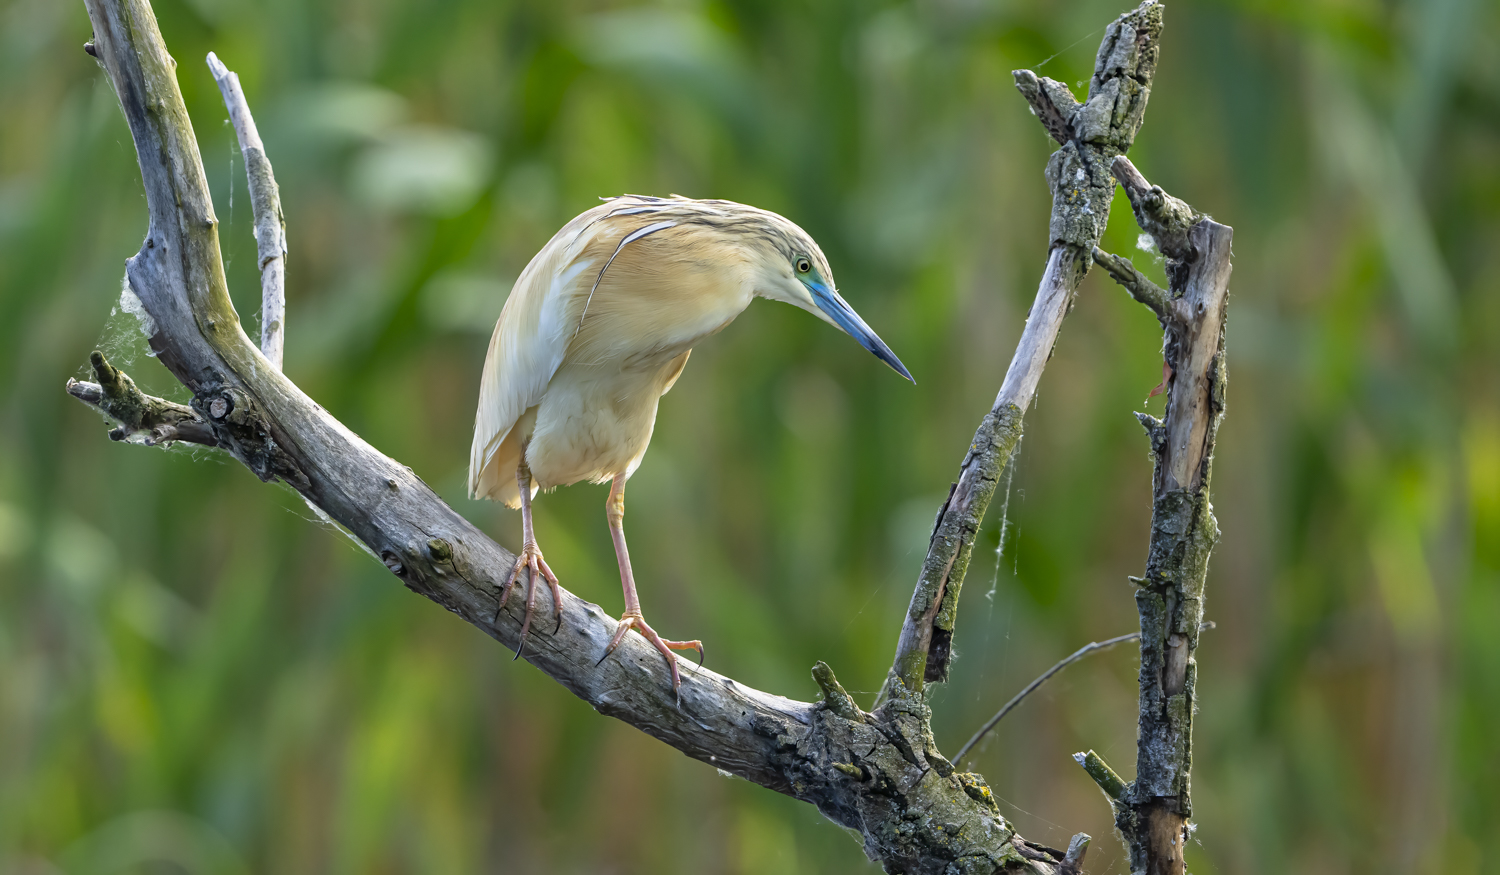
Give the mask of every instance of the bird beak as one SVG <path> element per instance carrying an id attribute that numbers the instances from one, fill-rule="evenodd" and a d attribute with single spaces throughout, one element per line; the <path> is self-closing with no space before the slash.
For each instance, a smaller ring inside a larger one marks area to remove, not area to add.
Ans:
<path id="1" fill-rule="evenodd" d="M 828 318 L 865 348 L 887 364 L 899 374 L 914 384 L 914 380 L 909 372 L 892 351 L 842 298 L 837 292 L 817 282 L 806 282 L 807 286 L 811 292 L 816 305 Z"/>

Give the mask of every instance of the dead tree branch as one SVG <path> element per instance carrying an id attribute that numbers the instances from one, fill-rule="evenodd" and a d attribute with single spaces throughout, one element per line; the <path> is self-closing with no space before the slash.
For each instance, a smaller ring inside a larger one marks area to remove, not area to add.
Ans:
<path id="1" fill-rule="evenodd" d="M 253 224 L 258 253 L 258 265 L 261 272 L 262 298 L 261 350 L 266 359 L 280 370 L 283 360 L 285 329 L 285 262 L 287 247 L 284 217 L 272 168 L 237 75 L 222 64 L 213 52 L 207 55 L 207 63 L 221 92 L 244 159 L 254 220 Z"/>
<path id="2" fill-rule="evenodd" d="M 880 702 L 885 702 L 898 689 L 920 692 L 925 683 L 947 681 L 958 600 L 978 530 L 1003 471 L 1021 436 L 1024 411 L 1030 405 L 1067 313 L 1107 222 L 1114 189 L 1109 162 L 1129 149 L 1142 123 L 1159 52 L 1162 6 L 1150 0 L 1109 24 L 1098 54 L 1087 101 L 1079 103 L 1065 85 L 1024 70 L 1014 72 L 1016 86 L 1061 148 L 1052 154 L 1045 173 L 1053 194 L 1048 259 L 1037 295 L 995 404 L 982 421 L 961 465 L 960 476 L 941 510 L 897 644 L 896 653 Z"/>
<path id="3" fill-rule="evenodd" d="M 87 0 L 94 31 L 93 52 L 110 76 L 136 146 L 151 221 L 144 244 L 127 262 L 126 280 L 151 316 L 155 331 L 148 339 L 158 358 L 194 395 L 190 413 L 213 434 L 212 443 L 231 453 L 264 480 L 281 479 L 364 542 L 406 586 L 442 604 L 514 650 L 521 620 L 520 605 L 497 605 L 498 583 L 515 559 L 446 505 L 407 468 L 374 450 L 316 404 L 269 362 L 243 332 L 227 293 L 218 243 L 218 229 L 193 131 L 150 5 L 146 0 Z M 662 662 L 646 643 L 629 636 L 620 647 L 625 658 L 594 665 L 616 623 L 597 607 L 565 593 L 560 633 L 533 630 L 526 659 L 605 713 L 619 717 L 695 757 L 762 784 L 791 793 L 793 780 L 777 762 L 812 723 L 816 707 L 751 690 L 705 670 L 692 675 L 679 712 Z M 140 428 L 127 407 L 99 405 L 134 432 Z"/>
<path id="4" fill-rule="evenodd" d="M 128 375 L 112 366 L 100 351 L 94 351 L 89 358 L 98 382 L 87 382 L 70 379 L 65 388 L 69 394 L 114 420 L 119 424 L 109 435 L 112 440 L 137 442 L 150 446 L 167 446 L 176 440 L 213 447 L 219 446 L 211 428 L 189 407 L 142 393 Z"/>
<path id="5" fill-rule="evenodd" d="M 1060 671 L 1092 654 L 1110 649 L 1122 643 L 1139 639 L 1139 632 L 1087 644 L 1054 665 L 1035 679 L 1003 705 L 1000 710 L 975 732 L 954 757 L 954 763 L 962 763 L 969 751 L 1008 714 L 1023 700 Z"/>
<path id="6" fill-rule="evenodd" d="M 1123 155 L 1113 160 L 1113 172 L 1129 195 L 1139 226 L 1153 237 L 1166 259 L 1170 289 L 1141 292 L 1142 279 L 1126 261 L 1096 250 L 1095 259 L 1156 313 L 1164 326 L 1168 400 L 1164 421 L 1137 413 L 1148 434 L 1155 460 L 1152 531 L 1145 575 L 1134 580 L 1141 627 L 1141 650 L 1137 777 L 1128 787 L 1092 751 L 1078 759 L 1112 799 L 1117 825 L 1128 846 L 1133 874 L 1180 875 L 1185 872 L 1184 850 L 1189 833 L 1192 723 L 1196 706 L 1197 665 L 1193 657 L 1202 627 L 1204 589 L 1210 555 L 1219 535 L 1208 496 L 1216 430 L 1223 413 L 1227 377 L 1224 354 L 1224 326 L 1231 261 L 1232 228 L 1216 223 L 1149 183 Z"/>
<path id="7" fill-rule="evenodd" d="M 1171 300 L 1167 292 L 1137 270 L 1129 259 L 1105 252 L 1096 246 L 1093 251 L 1094 262 L 1104 269 L 1139 302 L 1151 309 L 1163 323 L 1170 318 Z"/>
<path id="8" fill-rule="evenodd" d="M 1091 838 L 1088 834 L 1080 833 L 1073 837 L 1065 854 L 1064 860 L 1059 868 L 1059 875 L 1083 875 L 1083 863 Z"/>
<path id="9" fill-rule="evenodd" d="M 1136 632 L 1087 644 L 1053 665 L 1005 703 L 1000 710 L 976 731 L 952 759 L 956 764 L 960 764 L 977 743 L 1026 698 L 1059 672 L 1073 664 L 1093 654 L 1108 650 L 1120 644 L 1140 639 L 1140 633 Z M 1215 624 L 1211 620 L 1202 624 L 1201 629 L 1205 630 L 1213 628 Z"/>
<path id="10" fill-rule="evenodd" d="M 1150 0 L 1109 27 L 1087 103 L 1063 115 L 1073 135 L 1048 166 L 1054 192 L 1053 239 L 1038 300 L 995 406 L 980 428 L 933 540 L 893 674 L 876 713 L 862 712 L 824 664 L 814 671 L 825 700 L 808 704 L 753 690 L 708 670 L 690 670 L 677 700 L 664 663 L 645 640 L 627 635 L 613 660 L 597 662 L 617 623 L 597 607 L 563 591 L 559 631 L 534 629 L 524 658 L 601 712 L 621 719 L 698 760 L 813 804 L 832 820 L 861 833 L 866 853 L 892 873 L 1077 872 L 1084 842 L 1065 853 L 1030 844 L 1015 834 L 980 776 L 956 771 L 933 744 L 930 713 L 920 690 L 925 679 L 945 676 L 958 590 L 978 522 L 1019 433 L 1021 421 L 1106 217 L 1111 186 L 1103 166 L 1128 146 L 1139 125 L 1155 62 L 1161 8 Z M 523 605 L 498 603 L 498 593 L 516 559 L 451 509 L 408 469 L 366 444 L 304 394 L 244 333 L 227 294 L 215 218 L 190 120 L 148 0 L 85 0 L 96 34 L 90 50 L 109 74 L 136 147 L 151 221 L 143 247 L 127 261 L 127 282 L 152 318 L 150 342 L 158 360 L 194 394 L 189 409 L 144 396 L 100 358 L 98 392 L 78 385 L 69 390 L 120 420 L 129 434 L 152 430 L 162 418 L 233 455 L 264 480 L 280 479 L 363 542 L 408 588 L 440 604 L 512 649 L 518 645 Z M 247 105 L 230 99 L 232 115 L 239 106 L 244 131 L 254 131 Z M 280 222 L 279 209 L 257 207 L 257 231 L 268 214 Z"/>

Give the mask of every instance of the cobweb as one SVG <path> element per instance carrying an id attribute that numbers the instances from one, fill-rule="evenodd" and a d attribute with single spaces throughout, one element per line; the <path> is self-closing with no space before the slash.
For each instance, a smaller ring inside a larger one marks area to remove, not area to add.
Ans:
<path id="1" fill-rule="evenodd" d="M 156 356 L 146 339 L 156 331 L 155 322 L 131 287 L 128 275 L 122 276 L 120 297 L 112 309 L 96 341 L 95 345 L 113 365 L 128 371 L 143 357 Z M 80 380 L 94 380 L 92 369 L 85 363 L 76 375 Z"/>
<path id="2" fill-rule="evenodd" d="M 113 366 L 126 372 L 143 392 L 187 405 L 191 396 L 187 389 L 163 369 L 150 360 L 156 356 L 147 339 L 156 333 L 156 323 L 132 287 L 127 274 L 122 276 L 120 296 L 101 329 L 94 347 L 103 353 Z M 178 442 L 160 448 L 172 452 L 186 452 L 195 460 L 222 463 L 226 460 L 222 454 L 197 445 Z M 82 381 L 94 381 L 96 377 L 91 366 L 86 361 L 76 370 L 75 377 Z M 113 421 L 103 417 L 113 425 Z"/>
<path id="3" fill-rule="evenodd" d="M 997 543 L 995 551 L 995 564 L 990 588 L 985 594 L 988 607 L 979 665 L 979 681 L 976 687 L 976 702 L 994 695 L 994 685 L 1003 683 L 1007 677 L 1010 638 L 1015 609 L 1015 586 L 1008 586 L 1001 599 L 1003 629 L 997 629 L 995 619 L 996 598 L 1002 565 L 1008 542 L 1013 561 L 1016 553 L 1009 510 L 1015 468 L 1021 459 L 1021 444 L 1019 440 L 1006 465 L 1004 493 L 999 513 Z M 996 736 L 992 733 L 982 741 L 975 753 L 982 753 Z M 997 637 L 999 653 L 994 655 Z M 1024 489 L 1020 492 L 1024 500 Z"/>

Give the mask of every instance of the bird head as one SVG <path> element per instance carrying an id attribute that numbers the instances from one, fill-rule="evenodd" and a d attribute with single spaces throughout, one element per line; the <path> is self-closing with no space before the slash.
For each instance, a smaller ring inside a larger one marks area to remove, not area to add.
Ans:
<path id="1" fill-rule="evenodd" d="M 906 379 L 915 382 L 910 373 L 887 345 L 838 293 L 827 261 L 820 248 L 806 232 L 785 218 L 773 213 L 765 213 L 764 233 L 755 235 L 761 245 L 754 261 L 757 271 L 755 293 L 759 296 L 788 303 L 808 311 L 844 332 Z"/>

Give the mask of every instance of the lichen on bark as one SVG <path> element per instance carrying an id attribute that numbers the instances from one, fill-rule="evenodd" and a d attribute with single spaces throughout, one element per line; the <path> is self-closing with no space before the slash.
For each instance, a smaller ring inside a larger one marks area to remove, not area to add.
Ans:
<path id="1" fill-rule="evenodd" d="M 1191 814 L 1192 727 L 1196 704 L 1197 665 L 1194 656 L 1203 624 L 1204 596 L 1210 556 L 1220 534 L 1209 498 L 1216 433 L 1224 410 L 1227 376 L 1223 349 L 1232 229 L 1205 218 L 1189 205 L 1151 185 L 1123 155 L 1113 160 L 1111 171 L 1128 193 L 1138 222 L 1167 258 L 1168 290 L 1149 284 L 1126 260 L 1096 250 L 1093 258 L 1157 315 L 1163 325 L 1167 402 L 1164 420 L 1138 413 L 1154 456 L 1151 536 L 1145 572 L 1133 580 L 1141 630 L 1136 780 L 1115 797 L 1116 824 L 1127 844 L 1133 874 L 1180 875 L 1185 871 L 1185 848 Z M 1097 768 L 1089 773 L 1105 785 Z"/>
<path id="2" fill-rule="evenodd" d="M 1048 267 L 999 397 L 979 426 L 962 463 L 959 478 L 940 510 L 897 646 L 887 685 L 898 678 L 911 690 L 921 690 L 924 684 L 948 680 L 957 607 L 978 529 L 999 480 L 1020 439 L 1023 418 L 1073 296 L 1092 262 L 1092 254 L 1107 224 L 1114 188 L 1110 162 L 1129 148 L 1142 124 L 1159 53 L 1162 7 L 1148 0 L 1108 25 L 1098 53 L 1087 100 L 1079 102 L 1065 84 L 1022 70 L 1013 72 L 1017 88 L 1060 147 L 1049 159 L 1045 173 L 1052 194 Z"/>
<path id="3" fill-rule="evenodd" d="M 871 713 L 852 711 L 837 693 L 825 696 L 805 733 L 778 733 L 781 745 L 781 765 L 790 779 L 791 794 L 816 805 L 825 816 L 861 834 L 866 854 L 889 872 L 938 875 L 1006 872 L 1051 873 L 1062 860 L 1060 853 L 1022 841 L 1001 813 L 995 799 L 981 775 L 959 771 L 938 752 L 931 730 L 931 711 L 920 692 L 910 690 L 897 680 L 884 704 Z M 826 665 L 820 664 L 815 671 L 824 690 L 842 690 Z"/>

